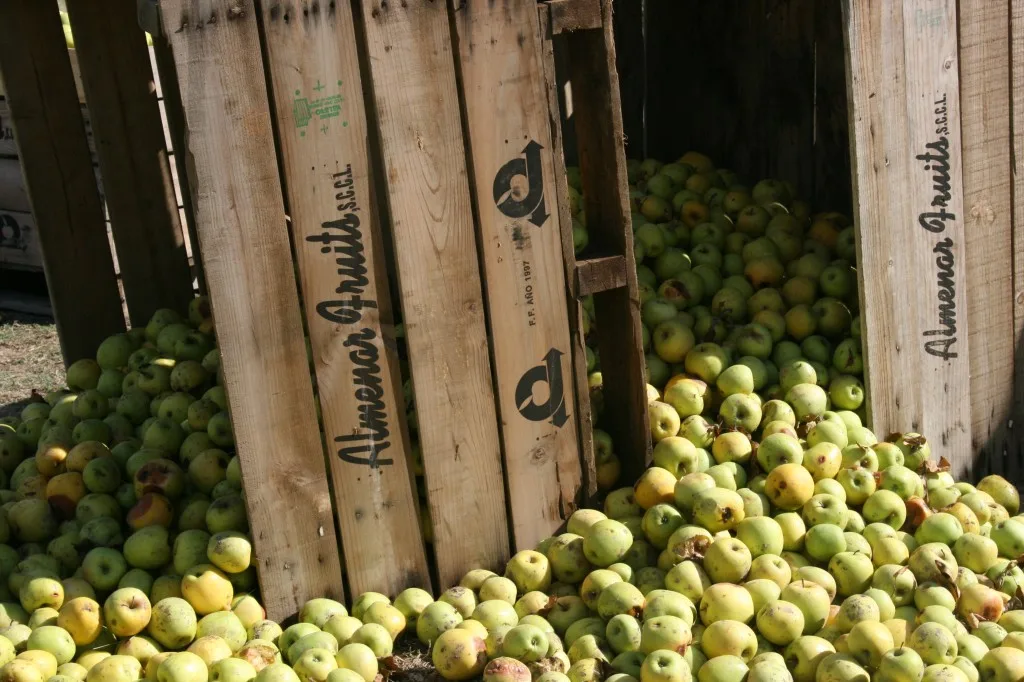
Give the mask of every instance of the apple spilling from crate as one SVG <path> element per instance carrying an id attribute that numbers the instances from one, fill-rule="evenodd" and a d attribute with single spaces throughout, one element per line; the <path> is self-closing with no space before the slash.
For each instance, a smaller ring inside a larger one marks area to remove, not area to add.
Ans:
<path id="1" fill-rule="evenodd" d="M 768 178 L 748 187 L 730 170 L 716 169 L 708 157 L 691 151 L 668 165 L 653 159 L 627 162 L 641 312 L 642 336 L 651 403 L 650 416 L 653 440 L 699 432 L 711 433 L 721 411 L 729 427 L 740 425 L 750 434 L 757 425 L 758 409 L 768 414 L 779 399 L 804 406 L 806 389 L 790 392 L 798 384 L 816 384 L 825 390 L 829 409 L 853 412 L 861 423 L 865 418 L 854 227 L 841 213 L 814 213 L 789 184 Z M 595 346 L 600 327 L 590 297 L 582 305 L 592 405 L 598 425 L 603 408 L 602 378 Z M 578 169 L 568 169 L 570 207 L 576 251 L 584 255 L 589 243 Z M 608 436 L 600 430 L 596 434 L 599 483 L 609 489 L 617 480 L 619 465 Z M 716 448 L 739 447 L 737 435 L 723 436 Z M 812 443 L 832 426 L 825 424 L 809 437 Z M 856 443 L 861 426 L 857 423 L 849 440 Z"/>
<path id="2" fill-rule="evenodd" d="M 700 269 L 692 257 L 716 253 L 691 241 L 685 265 L 650 284 L 645 303 L 671 301 L 673 317 L 656 321 L 644 312 L 656 340 L 665 321 L 685 321 L 694 341 L 684 354 L 660 340 L 648 358 L 649 372 L 663 362 L 668 374 L 650 388 L 655 462 L 632 486 L 614 488 L 617 468 L 607 436 L 598 437 L 607 492 L 601 509 L 578 509 L 563 532 L 514 555 L 500 572 L 478 567 L 436 597 L 414 586 L 396 595 L 363 593 L 349 607 L 325 597 L 308 600 L 293 623 L 273 623 L 259 604 L 241 477 L 208 306 L 199 297 L 184 316 L 160 310 L 146 327 L 107 338 L 93 360 L 78 361 L 67 370 L 68 390 L 40 396 L 0 426 L 0 682 L 248 682 L 369 682 L 403 674 L 401 651 L 419 641 L 444 679 L 496 682 L 1019 682 L 1024 679 L 1024 522 L 1017 488 L 997 475 L 974 484 L 956 481 L 922 434 L 894 434 L 881 441 L 862 423 L 860 402 L 837 389 L 859 373 L 834 355 L 852 337 L 852 315 L 825 334 L 816 302 L 796 303 L 784 283 L 801 277 L 800 288 L 823 286 L 807 274 L 789 274 L 790 266 L 818 248 L 802 242 L 800 255 L 750 270 L 784 271 L 778 292 L 787 307 L 751 311 L 756 293 L 775 288 L 764 282 L 746 298 L 729 270 Z M 663 284 L 693 272 L 714 275 L 706 316 L 696 303 L 677 308 Z M 843 231 L 831 219 L 810 239 L 840 242 Z M 800 205 L 759 189 L 762 200 L 797 214 Z M 857 301 L 848 293 L 828 297 L 851 309 Z M 802 304 L 807 313 L 789 328 L 789 313 Z"/>

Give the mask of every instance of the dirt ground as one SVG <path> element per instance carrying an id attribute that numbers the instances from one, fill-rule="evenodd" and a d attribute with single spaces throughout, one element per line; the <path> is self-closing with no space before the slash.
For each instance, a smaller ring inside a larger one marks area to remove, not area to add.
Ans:
<path id="1" fill-rule="evenodd" d="M 55 325 L 52 319 L 42 318 L 0 310 L 0 416 L 19 413 L 33 389 L 44 393 L 64 385 L 64 367 Z"/>

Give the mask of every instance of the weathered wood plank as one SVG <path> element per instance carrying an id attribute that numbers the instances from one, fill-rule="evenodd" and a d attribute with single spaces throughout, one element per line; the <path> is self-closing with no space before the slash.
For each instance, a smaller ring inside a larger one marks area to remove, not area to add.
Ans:
<path id="1" fill-rule="evenodd" d="M 1007 426 L 1009 438 L 1004 472 L 1018 486 L 1024 485 L 1024 408 L 1024 155 L 1017 151 L 1024 149 L 1024 3 L 1010 3 L 1011 73 L 1010 89 L 1012 112 L 1012 142 L 1015 153 L 1011 154 L 1013 257 L 1013 330 L 1015 342 L 1014 367 L 1014 399 Z"/>
<path id="2" fill-rule="evenodd" d="M 324 426 L 348 582 L 353 595 L 372 590 L 392 595 L 409 586 L 429 587 L 430 580 L 409 464 L 410 445 L 405 418 L 389 292 L 381 243 L 382 224 L 369 187 L 372 182 L 365 111 L 351 4 L 343 1 L 302 14 L 286 2 L 265 2 L 262 19 L 288 205 Z"/>
<path id="3" fill-rule="evenodd" d="M 1009 26 L 1009 4 L 969 0 L 961 0 L 959 20 L 960 46 L 962 138 L 968 317 L 969 321 L 972 425 L 972 449 L 982 468 L 988 464 L 1002 472 L 1007 452 L 1007 422 L 1013 396 L 1013 367 L 1016 336 L 1013 324 L 1013 298 L 1005 291 L 1005 283 L 1013 279 L 1013 253 L 1011 177 L 1011 94 L 1007 87 L 1010 77 Z"/>
<path id="4" fill-rule="evenodd" d="M 369 57 L 393 229 L 402 307 L 407 336 L 440 585 L 455 584 L 466 569 L 475 566 L 500 567 L 509 547 L 499 438 L 474 227 L 447 6 L 439 2 L 390 3 L 383 0 L 360 0 Z"/>
<path id="5" fill-rule="evenodd" d="M 602 25 L 601 9 L 599 0 L 549 0 L 551 22 L 550 26 L 552 34 L 557 35 L 565 32 L 581 30 L 600 29 Z"/>
<path id="6" fill-rule="evenodd" d="M 66 362 L 93 356 L 99 343 L 110 334 L 125 330 L 125 324 L 100 202 L 81 113 L 56 4 L 17 0 L 0 4 L 0 67 L 11 107 L 10 112 L 47 273 L 48 287 Z"/>
<path id="7" fill-rule="evenodd" d="M 971 414 L 963 393 L 970 384 L 964 213 L 955 1 L 907 0 L 902 3 L 844 3 L 847 20 L 851 117 L 854 122 L 853 154 L 862 310 L 872 424 L 878 433 L 913 430 L 929 436 L 935 456 L 946 456 L 953 464 L 956 477 L 971 467 Z"/>
<path id="8" fill-rule="evenodd" d="M 566 42 L 573 86 L 574 117 L 579 149 L 584 204 L 591 244 L 598 253 L 623 256 L 627 262 L 634 262 L 622 120 L 612 25 L 612 0 L 602 0 L 602 31 L 583 31 L 566 34 Z M 650 458 L 651 436 L 648 421 L 644 358 L 642 348 L 638 289 L 635 268 L 626 268 L 626 287 L 595 294 L 594 303 L 598 325 L 610 332 L 599 334 L 599 349 L 602 365 L 605 406 L 605 421 L 623 465 L 624 480 L 633 480 L 645 467 Z"/>
<path id="9" fill-rule="evenodd" d="M 305 600 L 317 596 L 343 598 L 340 558 L 302 326 L 301 311 L 293 271 L 254 4 L 251 0 L 166 0 L 161 3 L 164 33 L 169 36 L 184 103 L 187 142 L 183 148 L 190 159 L 190 185 L 222 360 L 224 380 L 235 429 L 264 604 L 271 619 L 284 619 L 296 613 Z"/>
<path id="10" fill-rule="evenodd" d="M 562 122 L 563 118 L 555 56 L 555 39 L 550 30 L 550 15 L 547 7 L 541 5 L 537 7 L 544 81 L 550 125 L 555 175 L 554 179 L 563 266 L 568 297 L 572 304 L 568 313 L 574 387 L 576 396 L 576 416 L 584 492 L 588 501 L 597 493 L 596 468 L 593 441 L 593 422 L 589 393 L 586 350 L 582 319 L 582 309 L 576 289 L 576 262 L 572 230 L 572 218 L 569 206 Z"/>
<path id="11" fill-rule="evenodd" d="M 577 262 L 575 277 L 578 296 L 585 296 L 627 286 L 627 265 L 624 256 L 608 256 L 588 259 Z"/>
<path id="12" fill-rule="evenodd" d="M 134 326 L 144 325 L 158 308 L 184 310 L 193 294 L 178 209 L 145 35 L 138 26 L 135 0 L 111 0 L 100 5 L 89 0 L 67 0 L 68 13 L 76 31 L 76 51 L 96 142 L 98 159 L 106 190 L 105 197 L 117 250 L 129 317 Z"/>
<path id="13" fill-rule="evenodd" d="M 502 421 L 506 476 L 515 547 L 528 550 L 562 526 L 580 502 L 581 473 L 576 431 L 570 419 L 577 407 L 572 384 L 565 277 L 554 195 L 556 190 L 548 105 L 544 84 L 535 0 L 511 0 L 502 5 L 452 4 L 464 109 L 479 225 L 478 231 L 483 259 L 499 406 Z"/>

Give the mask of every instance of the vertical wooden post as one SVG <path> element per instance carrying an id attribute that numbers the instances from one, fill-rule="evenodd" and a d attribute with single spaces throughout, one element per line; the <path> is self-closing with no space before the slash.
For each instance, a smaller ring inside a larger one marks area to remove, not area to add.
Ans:
<path id="1" fill-rule="evenodd" d="M 276 620 L 293 616 L 307 599 L 319 596 L 343 598 L 340 558 L 305 343 L 272 129 L 254 0 L 165 0 L 162 4 L 163 31 L 169 38 L 181 85 L 188 145 L 179 152 L 190 157 L 194 172 L 189 175 L 221 356 L 227 394 L 235 429 L 264 603 L 269 617 Z"/>
<path id="2" fill-rule="evenodd" d="M 626 260 L 623 275 L 625 285 L 593 293 L 598 327 L 618 330 L 613 334 L 599 334 L 599 345 L 605 400 L 604 420 L 623 465 L 623 480 L 634 480 L 642 471 L 650 459 L 651 437 L 648 421 L 645 364 L 641 340 L 640 306 L 633 251 L 623 129 L 612 25 L 612 0 L 601 0 L 602 29 L 567 32 L 566 38 L 573 93 L 575 127 L 577 135 L 585 211 L 592 248 L 601 255 L 620 256 Z"/>
<path id="3" fill-rule="evenodd" d="M 389 2 L 385 0 L 361 0 L 361 19 L 365 30 L 393 230 L 404 323 L 406 330 L 440 585 L 453 585 L 470 566 L 501 567 L 509 547 L 500 446 L 479 267 L 447 7 L 444 2 Z"/>
<path id="4" fill-rule="evenodd" d="M 454 3 L 452 9 L 468 141 L 479 225 L 478 238 L 482 250 L 499 407 L 503 424 L 505 463 L 515 547 L 529 550 L 564 524 L 579 502 L 581 475 L 575 418 L 576 408 L 557 200 L 553 154 L 562 152 L 553 148 L 535 0 L 512 0 L 500 7 L 474 3 Z"/>
<path id="5" fill-rule="evenodd" d="M 964 396 L 970 385 L 970 350 L 967 313 L 968 286 L 961 143 L 956 1 L 908 0 L 864 3 L 845 0 L 851 116 L 853 123 L 852 155 L 854 179 L 865 353 L 872 424 L 878 433 L 912 430 L 927 435 L 936 456 L 944 456 L 953 463 L 955 477 L 964 475 L 971 465 L 971 410 Z"/>
<path id="6" fill-rule="evenodd" d="M 970 342 L 972 449 L 994 472 L 1003 473 L 1009 468 L 1021 470 L 1019 463 L 1007 460 L 1007 448 L 1009 411 L 1013 398 L 1015 334 L 1013 319 L 1014 300 L 999 283 L 1013 280 L 1013 236 L 1011 150 L 1011 92 L 1007 87 L 1010 77 L 1009 3 L 961 0 L 959 15 L 964 206 Z"/>
<path id="7" fill-rule="evenodd" d="M 56 3 L 27 0 L 14 0 L 0 3 L 0 65 L 25 179 L 40 240 L 51 302 L 66 363 L 93 355 L 99 343 L 109 335 L 126 329 L 108 238 L 80 106 Z"/>
<path id="8" fill-rule="evenodd" d="M 138 26 L 135 0 L 110 0 L 101 4 L 85 0 L 67 0 L 68 14 L 74 27 L 76 50 L 92 126 L 129 317 L 133 325 L 145 325 L 155 310 L 162 308 L 184 310 L 193 295 L 182 231 L 148 51 L 143 31 Z"/>
<path id="9" fill-rule="evenodd" d="M 307 13 L 283 1 L 263 2 L 262 19 L 288 207 L 317 382 L 349 586 L 354 595 L 373 590 L 392 595 L 411 585 L 429 588 L 430 580 L 409 463 L 409 447 L 381 235 L 383 229 L 371 190 L 372 172 L 367 141 L 367 126 L 351 3 L 339 0 L 330 6 L 314 2 Z"/>

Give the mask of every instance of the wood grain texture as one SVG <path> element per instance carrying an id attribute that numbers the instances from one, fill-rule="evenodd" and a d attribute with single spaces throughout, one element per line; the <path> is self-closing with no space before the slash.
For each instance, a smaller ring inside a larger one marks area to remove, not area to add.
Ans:
<path id="1" fill-rule="evenodd" d="M 269 619 L 292 617 L 306 600 L 320 596 L 343 599 L 340 559 L 302 327 L 301 311 L 292 264 L 253 0 L 168 0 L 162 3 L 163 29 L 169 37 L 180 83 L 185 115 L 189 178 L 217 333 L 227 394 L 236 436 L 263 598 Z"/>
<path id="2" fill-rule="evenodd" d="M 628 263 L 634 261 L 622 121 L 612 24 L 612 0 L 602 0 L 602 30 L 568 33 L 566 40 L 573 89 L 574 117 L 579 150 L 583 198 L 592 249 L 603 255 L 622 255 Z M 650 458 L 651 438 L 648 419 L 644 356 L 642 352 L 639 296 L 635 268 L 627 268 L 626 287 L 595 294 L 594 303 L 598 326 L 615 332 L 598 335 L 605 407 L 604 419 L 622 464 L 624 480 L 634 480 L 646 466 Z"/>
<path id="3" fill-rule="evenodd" d="M 1024 147 L 1024 3 L 1010 3 L 1010 26 L 1011 74 L 1010 85 L 1012 116 L 1011 138 L 1014 152 L 1011 156 L 1012 170 L 1012 241 L 1013 275 L 1012 295 L 1013 299 L 1013 331 L 1016 344 L 1014 370 L 1015 385 L 1013 405 L 1007 425 L 1008 433 L 1008 452 L 1005 462 L 1004 473 L 1018 486 L 1024 485 L 1024 154 L 1019 153 Z"/>
<path id="4" fill-rule="evenodd" d="M 961 104 L 968 316 L 969 317 L 972 427 L 972 449 L 980 467 L 1004 472 L 1007 455 L 1007 423 L 1013 397 L 1013 372 L 1016 337 L 1013 321 L 1014 298 L 1004 288 L 1013 277 L 1011 130 L 1011 94 L 1007 87 L 1010 77 L 1009 3 L 961 0 L 959 9 Z"/>
<path id="5" fill-rule="evenodd" d="M 577 289 L 581 297 L 604 291 L 625 287 L 627 283 L 627 264 L 624 256 L 609 256 L 588 259 L 577 262 L 575 277 Z"/>
<path id="6" fill-rule="evenodd" d="M 561 237 L 554 198 L 556 190 L 548 105 L 545 89 L 535 0 L 511 0 L 499 6 L 469 3 L 451 6 L 476 205 L 499 406 L 514 543 L 517 549 L 531 549 L 558 530 L 580 503 L 581 472 L 576 433 L 570 418 L 575 416 L 576 402 L 572 386 L 565 274 L 563 269 Z"/>
<path id="7" fill-rule="evenodd" d="M 0 61 L 11 117 L 42 250 L 50 297 L 66 362 L 93 356 L 99 343 L 108 335 L 124 330 L 125 324 L 103 214 L 78 100 L 56 4 L 23 0 L 0 3 Z"/>
<path id="8" fill-rule="evenodd" d="M 17 157 L 19 153 L 17 144 L 14 134 L 13 122 L 10 112 L 8 100 L 0 98 L 0 156 L 7 157 Z M 95 141 L 87 107 L 81 103 L 80 108 L 92 164 L 96 166 L 98 162 L 95 152 Z"/>
<path id="9" fill-rule="evenodd" d="M 372 174 L 367 141 L 367 128 L 351 3 L 313 4 L 307 13 L 291 2 L 264 2 L 261 14 L 289 214 L 314 365 L 349 589 L 354 596 L 370 590 L 393 595 L 410 586 L 429 588 L 430 580 L 409 461 L 410 445 L 405 419 L 389 292 L 381 244 L 382 225 L 371 192 Z"/>
<path id="10" fill-rule="evenodd" d="M 193 294 L 182 227 L 178 219 L 178 209 L 145 35 L 137 24 L 135 0 L 111 0 L 100 5 L 89 0 L 67 0 L 68 13 L 75 28 L 76 49 L 106 191 L 105 197 L 115 242 L 130 321 L 135 326 L 145 325 L 158 308 L 184 310 Z"/>
<path id="11" fill-rule="evenodd" d="M 549 0 L 548 4 L 550 8 L 550 29 L 552 34 L 556 35 L 570 31 L 594 29 L 601 29 L 602 23 L 600 0 Z"/>
<path id="12" fill-rule="evenodd" d="M 912 430 L 928 436 L 935 457 L 944 456 L 953 463 L 955 477 L 965 474 L 971 464 L 971 414 L 963 395 L 971 380 L 967 314 L 965 240 L 955 2 L 905 1 L 901 3 L 846 3 L 851 115 L 853 119 L 856 219 L 865 351 L 872 424 L 877 433 Z M 948 161 L 922 159 L 934 142 L 943 145 L 932 156 L 948 155 Z M 948 164 L 948 175 L 938 178 L 939 187 L 935 176 Z M 951 215 L 939 219 L 932 214 L 942 210 Z M 943 358 L 927 351 L 949 353 Z"/>
<path id="13" fill-rule="evenodd" d="M 598 493 L 593 436 L 593 420 L 589 392 L 585 336 L 583 332 L 582 309 L 576 284 L 577 262 L 575 256 L 564 151 L 563 118 L 555 54 L 556 37 L 550 31 L 550 15 L 547 7 L 542 4 L 537 7 L 541 54 L 553 153 L 555 195 L 561 241 L 561 250 L 568 299 L 572 302 L 568 314 L 574 389 L 576 396 L 576 424 L 580 453 L 583 490 L 587 500 L 591 499 Z"/>
<path id="14" fill-rule="evenodd" d="M 480 276 L 447 6 L 443 3 L 420 0 L 395 3 L 384 0 L 361 0 L 362 11 L 393 231 L 404 324 L 406 328 L 411 369 L 440 587 L 452 585 L 471 567 L 499 568 L 507 557 L 509 546 L 500 446 Z"/>
<path id="15" fill-rule="evenodd" d="M 15 159 L 0 159 L 0 210 L 4 210 L 20 212 L 30 212 L 31 208 L 27 190 L 19 161 Z"/>

